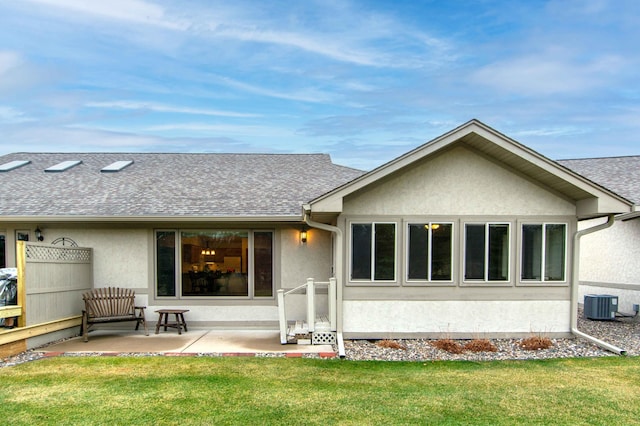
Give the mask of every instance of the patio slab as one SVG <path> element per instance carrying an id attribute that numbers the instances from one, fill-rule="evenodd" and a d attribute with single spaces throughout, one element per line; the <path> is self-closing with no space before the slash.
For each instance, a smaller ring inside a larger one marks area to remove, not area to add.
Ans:
<path id="1" fill-rule="evenodd" d="M 283 345 L 279 343 L 279 332 L 270 330 L 190 330 L 179 335 L 174 331 L 162 331 L 157 335 L 152 332 L 147 337 L 140 331 L 106 330 L 97 330 L 90 333 L 88 342 L 84 342 L 81 336 L 36 349 L 41 352 L 70 353 L 169 353 L 175 354 L 214 353 L 231 355 L 240 354 L 275 353 L 296 354 L 326 354 L 334 352 L 332 345 L 297 345 L 293 344 Z"/>

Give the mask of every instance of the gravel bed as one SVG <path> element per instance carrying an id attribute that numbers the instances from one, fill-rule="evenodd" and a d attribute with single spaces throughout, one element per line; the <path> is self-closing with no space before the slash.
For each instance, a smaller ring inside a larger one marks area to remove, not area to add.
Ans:
<path id="1" fill-rule="evenodd" d="M 618 356 L 612 352 L 602 349 L 589 341 L 579 337 L 577 338 L 551 339 L 553 345 L 549 349 L 531 350 L 524 350 L 520 344 L 523 339 L 494 339 L 490 340 L 496 348 L 496 352 L 478 352 L 466 351 L 457 355 L 434 347 L 435 340 L 423 339 L 413 339 L 393 340 L 403 347 L 399 349 L 381 347 L 375 341 L 361 340 L 353 340 L 345 341 L 346 359 L 353 360 L 417 361 L 452 360 L 489 361 L 494 360 L 516 360 L 564 358 Z M 594 321 L 584 319 L 580 309 L 578 319 L 578 330 L 625 350 L 628 356 L 640 356 L 640 317 L 620 318 L 613 321 Z"/>
<path id="2" fill-rule="evenodd" d="M 569 338 L 567 339 L 551 339 L 553 344 L 552 348 L 532 351 L 523 349 L 520 345 L 521 339 L 490 339 L 497 349 L 493 352 L 476 352 L 466 351 L 460 354 L 455 354 L 433 347 L 434 340 L 424 339 L 411 339 L 395 340 L 403 349 L 382 348 L 373 341 L 363 340 L 345 340 L 346 359 L 351 360 L 419 361 L 438 360 L 466 360 L 479 361 L 590 357 L 617 356 L 613 353 L 602 349 L 584 338 Z M 619 318 L 614 321 L 594 321 L 584 319 L 580 309 L 578 316 L 578 330 L 626 350 L 628 356 L 640 356 L 640 317 Z M 46 357 L 46 353 L 32 349 L 14 356 L 0 359 L 0 368 L 13 366 Z M 158 353 L 120 353 L 115 356 L 129 356 L 133 357 L 150 356 L 163 356 Z M 65 353 L 64 356 L 103 356 L 103 353 Z M 284 357 L 285 353 L 266 353 L 254 355 L 262 357 Z M 196 355 L 216 357 L 221 354 L 202 353 Z M 305 358 L 318 356 L 314 354 L 303 354 Z"/>

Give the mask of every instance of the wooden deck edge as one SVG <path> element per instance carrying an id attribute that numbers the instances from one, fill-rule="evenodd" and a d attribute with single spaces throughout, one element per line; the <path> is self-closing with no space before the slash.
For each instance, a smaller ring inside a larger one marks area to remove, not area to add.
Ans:
<path id="1" fill-rule="evenodd" d="M 18 316 L 22 315 L 22 307 L 19 305 L 8 305 L 10 306 L 6 306 L 0 307 L 0 318 L 9 318 Z"/>
<path id="2" fill-rule="evenodd" d="M 75 316 L 39 324 L 23 327 L 18 327 L 10 330 L 0 331 L 0 346 L 4 345 L 49 333 L 62 330 L 76 326 L 80 326 L 82 322 L 82 317 L 80 316 Z"/>

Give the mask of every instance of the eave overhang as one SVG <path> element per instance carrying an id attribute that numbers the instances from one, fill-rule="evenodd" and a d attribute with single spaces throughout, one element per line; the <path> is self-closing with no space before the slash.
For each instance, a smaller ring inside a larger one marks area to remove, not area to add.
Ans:
<path id="1" fill-rule="evenodd" d="M 309 203 L 309 210 L 315 213 L 330 213 L 339 214 L 343 208 L 343 201 L 345 197 L 416 162 L 458 145 L 463 145 L 490 158 L 539 183 L 543 186 L 575 202 L 578 219 L 583 219 L 631 212 L 633 203 L 605 188 L 568 169 L 489 127 L 477 120 L 472 120 L 459 127 L 421 146 L 314 200 Z"/>
<path id="2" fill-rule="evenodd" d="M 52 223 L 197 223 L 214 222 L 229 223 L 233 222 L 238 223 L 290 223 L 301 222 L 303 218 L 301 213 L 300 215 L 264 216 L 157 216 L 153 215 L 145 216 L 96 216 L 64 215 L 52 216 L 48 215 L 32 216 L 0 216 L 0 223 L 20 223 L 29 222 Z"/>

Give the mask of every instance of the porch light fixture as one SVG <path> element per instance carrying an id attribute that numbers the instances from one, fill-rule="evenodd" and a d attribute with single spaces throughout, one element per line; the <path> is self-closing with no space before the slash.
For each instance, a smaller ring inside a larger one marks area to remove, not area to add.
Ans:
<path id="1" fill-rule="evenodd" d="M 38 227 L 37 226 L 34 232 L 37 240 L 41 242 L 44 240 L 44 237 L 42 232 L 40 228 Z"/>
<path id="2" fill-rule="evenodd" d="M 303 228 L 300 233 L 300 240 L 303 244 L 307 243 L 307 232 L 306 228 Z"/>

